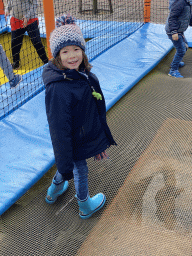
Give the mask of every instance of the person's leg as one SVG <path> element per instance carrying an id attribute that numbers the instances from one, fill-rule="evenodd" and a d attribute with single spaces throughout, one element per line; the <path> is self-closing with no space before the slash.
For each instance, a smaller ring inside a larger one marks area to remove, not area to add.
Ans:
<path id="1" fill-rule="evenodd" d="M 15 69 L 19 67 L 20 57 L 20 52 L 22 44 L 23 38 L 25 31 L 25 29 L 16 29 L 18 30 L 11 31 L 11 38 L 12 36 L 11 43 L 12 50 L 13 64 L 13 69 Z"/>
<path id="2" fill-rule="evenodd" d="M 88 169 L 86 160 L 82 160 L 74 163 L 74 168 L 73 172 L 74 176 L 74 182 L 76 193 L 76 195 L 78 199 L 83 201 L 86 200 L 89 195 L 88 186 Z"/>
<path id="3" fill-rule="evenodd" d="M 169 35 L 169 38 L 172 42 L 176 50 L 176 52 L 174 56 L 173 60 L 171 64 L 171 70 L 174 71 L 179 69 L 180 65 L 180 63 L 181 63 L 184 56 L 186 52 L 186 45 L 184 39 L 182 35 L 179 35 L 179 39 L 177 41 L 172 39 L 172 37 L 173 36 Z"/>
<path id="4" fill-rule="evenodd" d="M 45 49 L 42 43 L 39 30 L 37 21 L 34 22 L 26 27 L 28 34 L 32 42 L 32 43 L 36 50 L 39 56 L 43 62 L 44 64 L 48 63 L 48 59 L 46 54 Z"/>
<path id="5" fill-rule="evenodd" d="M 1 44 L 0 45 L 0 66 L 4 73 L 8 79 L 9 80 L 10 80 L 14 79 L 14 75 L 11 63 L 10 62 L 6 55 L 6 54 Z"/>
<path id="6" fill-rule="evenodd" d="M 22 76 L 21 75 L 17 75 L 13 73 L 13 69 L 11 64 L 8 58 L 7 57 L 5 52 L 1 44 L 0 45 L 0 66 L 2 69 L 6 77 L 8 78 L 9 82 L 11 88 L 16 88 L 16 86 L 18 86 L 22 79 Z"/>
<path id="7" fill-rule="evenodd" d="M 91 198 L 90 199 L 88 188 L 88 169 L 87 165 L 86 160 L 81 160 L 83 161 L 78 161 L 74 163 L 74 168 L 73 172 L 74 176 L 74 181 L 76 193 L 76 197 L 78 202 L 79 208 L 79 214 L 82 219 L 86 219 L 92 216 L 92 214 L 96 212 L 102 208 L 104 206 L 106 199 L 105 195 L 101 193 L 96 194 L 96 195 Z"/>
<path id="8" fill-rule="evenodd" d="M 75 187 L 77 195 L 80 200 L 86 200 L 88 196 L 88 169 L 87 164 L 85 160 L 81 161 L 76 162 L 76 165 L 74 162 L 74 171 L 73 169 Z M 58 196 L 62 195 L 66 190 L 68 187 L 68 181 L 64 181 L 63 177 L 59 172 L 57 169 L 56 175 L 55 173 L 51 186 L 48 189 L 46 199 L 45 199 L 47 203 L 52 204 L 57 200 Z"/>

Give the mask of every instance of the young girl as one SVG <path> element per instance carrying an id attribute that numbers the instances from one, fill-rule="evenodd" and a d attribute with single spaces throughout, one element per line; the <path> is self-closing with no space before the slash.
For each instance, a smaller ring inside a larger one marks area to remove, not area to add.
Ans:
<path id="1" fill-rule="evenodd" d="M 54 203 L 60 195 L 61 195 L 68 189 L 68 180 L 74 178 L 74 182 L 79 209 L 80 218 L 87 219 L 95 212 L 102 208 L 106 199 L 104 194 L 99 193 L 92 197 L 89 196 L 88 183 L 88 169 L 86 159 L 94 156 L 98 160 L 108 157 L 105 150 L 112 145 L 116 145 L 106 121 L 106 110 L 104 97 L 97 78 L 94 74 L 90 72 L 91 66 L 85 53 L 85 42 L 81 30 L 75 23 L 74 18 L 68 15 L 58 18 L 56 22 L 56 29 L 51 33 L 50 40 L 50 46 L 53 58 L 44 69 L 43 74 L 43 80 L 46 87 L 46 95 L 45 97 L 46 111 L 56 164 L 58 169 L 54 177 L 51 185 L 48 189 L 46 198 L 46 202 L 50 204 Z"/>

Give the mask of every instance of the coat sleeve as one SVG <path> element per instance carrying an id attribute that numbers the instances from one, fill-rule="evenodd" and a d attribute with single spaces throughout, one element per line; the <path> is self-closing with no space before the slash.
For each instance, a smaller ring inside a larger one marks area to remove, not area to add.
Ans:
<path id="1" fill-rule="evenodd" d="M 38 6 L 37 0 L 34 0 L 29 3 L 30 5 L 30 6 L 29 10 L 25 16 L 27 19 L 28 21 L 29 19 L 34 17 L 34 15 L 37 16 L 36 14 Z"/>
<path id="2" fill-rule="evenodd" d="M 189 26 L 192 26 L 192 13 L 191 16 Z M 191 8 L 192 8 L 192 7 L 191 6 Z"/>
<path id="3" fill-rule="evenodd" d="M 185 1 L 183 0 L 177 0 L 176 2 L 175 0 L 173 4 L 172 4 L 168 20 L 169 28 L 171 32 L 171 34 L 175 34 L 177 33 L 180 26 L 180 24 L 178 20 L 178 19 L 183 10 L 185 3 Z"/>
<path id="4" fill-rule="evenodd" d="M 11 2 L 12 1 L 8 0 L 4 2 L 5 8 L 5 12 L 8 12 L 6 11 L 10 12 L 12 8 Z"/>
<path id="5" fill-rule="evenodd" d="M 72 137 L 72 121 L 71 108 L 72 110 L 71 103 L 71 97 L 70 93 L 66 89 L 61 82 L 59 83 L 53 83 L 46 87 L 45 101 L 47 118 L 49 126 L 50 134 L 54 152 L 55 160 L 59 173 L 61 173 L 65 180 L 70 180 L 73 176 L 73 166 L 74 168 L 73 160 Z"/>

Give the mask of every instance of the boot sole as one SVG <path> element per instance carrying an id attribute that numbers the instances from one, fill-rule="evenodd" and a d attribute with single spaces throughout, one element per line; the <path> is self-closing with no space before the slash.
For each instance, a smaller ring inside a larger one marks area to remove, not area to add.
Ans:
<path id="1" fill-rule="evenodd" d="M 83 215 L 79 214 L 79 215 L 82 219 L 86 219 L 90 218 L 93 214 L 101 209 L 104 205 L 106 201 L 106 197 L 104 195 L 104 198 L 100 205 L 92 212 L 91 213 L 87 215 Z"/>

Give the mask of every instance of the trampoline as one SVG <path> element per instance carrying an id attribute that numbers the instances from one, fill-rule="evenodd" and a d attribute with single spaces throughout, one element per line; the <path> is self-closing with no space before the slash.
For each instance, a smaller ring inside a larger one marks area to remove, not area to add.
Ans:
<path id="1" fill-rule="evenodd" d="M 91 218 L 85 221 L 80 219 L 78 215 L 78 207 L 76 202 L 73 198 L 74 192 L 73 182 L 70 183 L 69 191 L 52 206 L 46 204 L 44 198 L 56 167 L 54 166 L 19 200 L 5 213 L 1 217 L 1 255 L 148 255 L 191 255 L 192 240 L 191 235 L 191 168 L 192 160 L 191 143 L 192 139 L 191 130 L 192 117 L 191 112 L 192 102 L 191 85 L 192 51 L 190 48 L 182 72 L 187 78 L 179 80 L 168 77 L 167 74 L 174 50 L 154 69 L 135 86 L 107 112 L 108 123 L 118 143 L 118 148 L 110 148 L 110 160 L 99 164 L 90 159 L 88 163 L 90 171 L 89 181 L 91 195 L 103 190 L 107 198 L 106 207 Z"/>
<path id="2" fill-rule="evenodd" d="M 128 37 L 104 52 L 92 61 L 93 65 L 93 70 L 98 76 L 103 88 L 107 103 L 107 120 L 118 146 L 109 148 L 110 159 L 102 162 L 96 162 L 92 159 L 88 159 L 90 195 L 100 192 L 104 192 L 107 198 L 106 204 L 103 209 L 87 220 L 80 219 L 78 213 L 78 206 L 74 196 L 75 192 L 72 180 L 68 190 L 54 205 L 46 204 L 45 199 L 46 193 L 56 169 L 54 161 L 44 114 L 40 115 L 38 109 L 43 107 L 43 91 L 39 93 L 1 120 L 1 127 L 4 133 L 10 130 L 18 137 L 22 138 L 21 134 L 26 133 L 22 143 L 19 147 L 22 153 L 24 143 L 26 148 L 33 151 L 33 158 L 25 159 L 26 169 L 17 172 L 24 174 L 20 183 L 22 192 L 17 190 L 19 184 L 9 183 L 13 190 L 9 190 L 12 200 L 6 208 L 1 208 L 0 227 L 0 254 L 4 256 L 9 255 L 19 256 L 44 255 L 50 256 L 55 255 L 152 255 L 192 255 L 191 221 L 192 217 L 191 191 L 192 143 L 191 129 L 192 125 L 192 78 L 191 74 L 192 64 L 192 49 L 189 48 L 184 58 L 185 66 L 180 70 L 185 79 L 176 79 L 168 76 L 169 67 L 175 52 L 168 40 L 166 47 L 157 41 L 167 41 L 163 35 L 158 37 L 160 30 L 154 34 L 153 24 L 145 25 Z M 31 106 L 33 106 L 33 118 L 28 124 L 28 128 L 32 127 L 34 121 L 38 116 L 44 125 L 41 134 L 38 126 L 33 134 L 30 129 L 26 131 L 23 124 L 18 122 L 20 114 L 24 120 Z M 131 54 L 132 58 L 131 67 L 122 69 L 117 63 L 120 50 L 124 48 L 125 64 L 127 57 L 125 49 L 130 41 L 133 45 Z M 148 49 L 139 62 L 135 61 L 137 56 L 134 52 L 134 46 L 143 38 L 147 39 L 144 44 L 140 44 L 141 49 Z M 111 78 L 107 85 L 102 71 L 104 66 L 110 71 Z M 15 170 L 24 164 L 21 157 L 15 163 Z M 152 54 L 152 45 L 156 50 L 156 55 Z M 146 37 L 146 26 L 151 36 Z M 16 181 L 18 177 L 11 176 L 11 180 Z M 37 158 L 36 168 L 32 161 Z M 6 168 L 10 169 L 11 164 L 6 160 L 8 164 Z M 40 174 L 35 174 L 37 169 L 41 170 Z M 114 75 L 114 69 L 120 70 Z M 128 77 L 128 69 L 132 71 Z M 110 92 L 110 85 L 114 89 Z M 12 141 L 13 148 L 16 143 Z"/>

